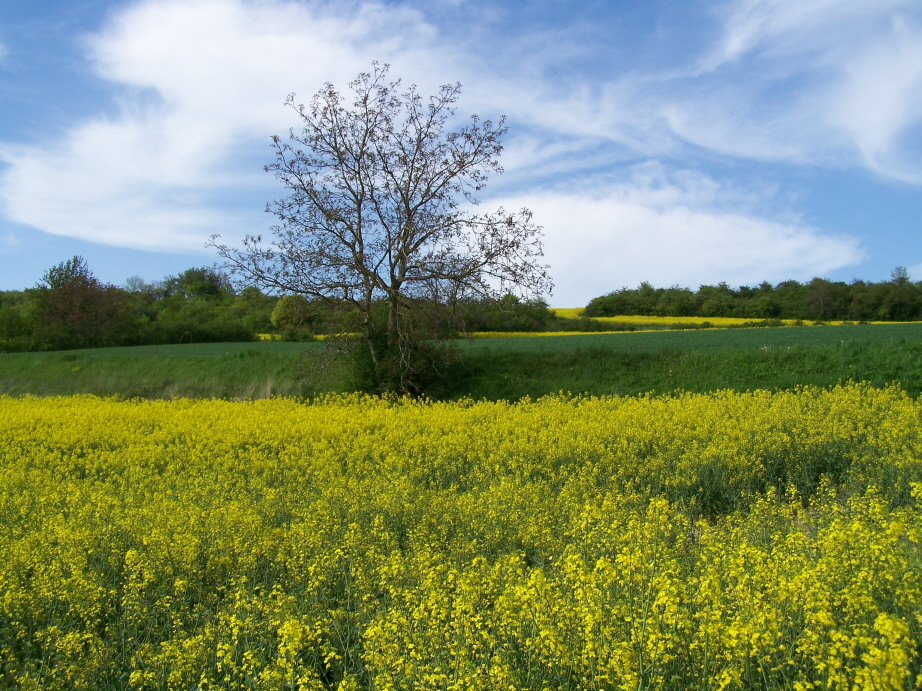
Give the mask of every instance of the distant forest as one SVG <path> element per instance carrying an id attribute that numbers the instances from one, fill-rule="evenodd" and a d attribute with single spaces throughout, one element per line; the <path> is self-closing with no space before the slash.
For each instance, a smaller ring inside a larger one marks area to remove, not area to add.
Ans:
<path id="1" fill-rule="evenodd" d="M 696 291 L 683 287 L 657 288 L 646 282 L 634 289 L 624 288 L 592 299 L 583 312 L 584 317 L 591 318 L 625 315 L 639 315 L 685 317 L 734 317 L 764 320 L 779 319 L 872 321 L 912 321 L 922 319 L 922 282 L 913 283 L 905 267 L 896 267 L 889 281 L 875 283 L 857 280 L 847 283 L 815 278 L 807 283 L 786 281 L 773 285 L 765 281 L 756 287 L 742 286 L 735 289 L 724 283 L 700 286 Z"/>
<path id="2" fill-rule="evenodd" d="M 100 347 L 186 343 L 252 341 L 267 333 L 280 340 L 305 341 L 330 332 L 327 307 L 311 303 L 297 295 L 269 296 L 252 287 L 235 287 L 222 272 L 214 268 L 195 267 L 150 283 L 134 276 L 123 286 L 107 285 L 96 278 L 83 258 L 78 256 L 49 269 L 34 287 L 20 291 L 0 291 L 0 352 L 44 351 Z M 584 320 L 557 319 L 544 301 L 521 301 L 509 295 L 499 303 L 473 302 L 461 306 L 466 317 L 459 331 L 610 330 L 605 325 Z"/>
<path id="3" fill-rule="evenodd" d="M 39 351 L 154 344 L 251 341 L 266 333 L 283 340 L 311 340 L 330 331 L 324 307 L 296 295 L 267 295 L 252 287 L 236 287 L 217 269 L 198 266 L 149 284 L 136 276 L 120 287 L 100 282 L 81 257 L 75 257 L 48 270 L 34 287 L 20 291 L 0 291 L 0 352 Z M 780 319 L 872 321 L 922 321 L 922 282 L 913 283 L 905 269 L 898 267 L 886 282 L 831 282 L 818 277 L 805 284 L 793 281 L 733 289 L 724 282 L 716 286 L 656 288 L 646 282 L 634 289 L 624 288 L 591 300 L 580 319 L 559 318 L 544 300 L 523 301 L 510 295 L 499 302 L 471 301 L 460 306 L 464 316 L 455 333 L 444 333 L 446 339 L 472 332 L 612 331 L 635 329 L 633 325 L 601 321 L 595 318 L 637 315 L 681 317 L 740 317 L 753 320 L 750 326 L 768 326 Z"/>

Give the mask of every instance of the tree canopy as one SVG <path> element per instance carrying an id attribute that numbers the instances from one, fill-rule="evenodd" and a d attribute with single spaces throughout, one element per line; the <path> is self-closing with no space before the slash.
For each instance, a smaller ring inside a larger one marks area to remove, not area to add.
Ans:
<path id="1" fill-rule="evenodd" d="M 897 267 L 892 273 L 889 281 L 875 283 L 857 280 L 847 283 L 816 277 L 806 283 L 790 280 L 773 285 L 766 281 L 754 287 L 742 286 L 734 289 L 724 282 L 714 285 L 702 285 L 695 291 L 684 287 L 656 288 L 646 281 L 635 289 L 625 288 L 591 299 L 582 314 L 589 318 L 625 315 L 636 315 L 718 317 L 737 317 L 757 319 L 791 319 L 873 321 L 907 321 L 922 317 L 922 282 L 913 283 L 905 267 Z"/>

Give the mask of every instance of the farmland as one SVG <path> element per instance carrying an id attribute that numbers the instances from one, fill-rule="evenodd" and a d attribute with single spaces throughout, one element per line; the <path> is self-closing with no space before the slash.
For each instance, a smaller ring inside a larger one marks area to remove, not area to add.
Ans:
<path id="1" fill-rule="evenodd" d="M 0 667 L 4 687 L 26 689 L 689 689 L 902 689 L 917 683 L 922 673 L 922 400 L 922 323 L 644 332 L 461 341 L 464 366 L 442 401 L 399 400 L 348 393 L 348 372 L 338 369 L 312 381 L 305 375 L 323 344 L 270 342 L 153 346 L 0 355 L 0 425 Z"/>
<path id="2" fill-rule="evenodd" d="M 691 316 L 687 317 L 663 316 L 626 315 L 609 317 L 594 317 L 602 322 L 613 322 L 643 326 L 667 326 L 679 323 L 700 324 L 706 323 L 719 327 L 738 326 L 756 321 L 752 318 L 730 317 L 707 317 Z M 575 319 L 581 317 L 584 312 L 584 308 L 556 308 L 552 310 L 559 318 Z M 788 323 L 794 320 L 787 320 Z"/>
<path id="3" fill-rule="evenodd" d="M 328 397 L 307 406 L 290 399 L 255 401 L 115 401 L 88 397 L 0 399 L 4 428 L 0 449 L 2 539 L 0 641 L 6 684 L 20 688 L 249 689 L 319 688 L 570 689 L 603 688 L 904 688 L 919 674 L 922 514 L 918 502 L 922 479 L 922 404 L 896 389 L 849 385 L 826 390 L 616 398 L 549 397 L 536 402 L 402 403 L 358 396 Z"/>
<path id="4" fill-rule="evenodd" d="M 922 388 L 922 324 L 896 324 L 647 332 L 481 339 L 458 342 L 465 362 L 445 396 L 512 400 L 562 391 L 630 395 L 650 392 L 781 389 L 803 384 L 830 386 L 842 380 L 867 381 L 879 386 L 898 381 L 910 393 L 917 394 Z M 317 343 L 254 342 L 105 348 L 46 353 L 21 353 L 0 355 L 0 394 L 64 395 L 78 393 L 150 398 L 191 397 L 258 398 L 275 395 L 308 396 L 325 392 L 347 392 L 350 387 L 348 373 L 336 368 L 317 382 L 306 375 L 312 357 L 322 346 Z"/>

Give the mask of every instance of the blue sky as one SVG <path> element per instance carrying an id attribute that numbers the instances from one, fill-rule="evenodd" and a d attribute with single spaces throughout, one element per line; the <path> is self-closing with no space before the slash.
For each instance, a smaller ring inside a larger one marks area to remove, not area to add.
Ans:
<path id="1" fill-rule="evenodd" d="M 740 284 L 813 278 L 885 280 L 898 264 L 922 280 L 922 6 L 919 0 L 646 0 L 498 2 L 447 0 L 360 3 L 265 0 L 43 0 L 5 0 L 0 5 L 0 289 L 31 287 L 48 267 L 79 253 L 101 279 L 121 285 L 132 274 L 151 280 L 217 259 L 203 245 L 213 232 L 230 242 L 273 225 L 264 205 L 284 192 L 261 167 L 272 160 L 269 137 L 297 124 L 282 102 L 292 90 L 305 102 L 327 80 L 341 87 L 376 60 L 392 64 L 392 74 L 430 94 L 442 83 L 462 82 L 459 113 L 510 118 L 501 176 L 493 178 L 481 198 L 484 207 L 531 208 L 545 232 L 545 254 L 557 286 L 550 304 L 577 307 L 597 295 L 647 279 L 657 285 Z"/>

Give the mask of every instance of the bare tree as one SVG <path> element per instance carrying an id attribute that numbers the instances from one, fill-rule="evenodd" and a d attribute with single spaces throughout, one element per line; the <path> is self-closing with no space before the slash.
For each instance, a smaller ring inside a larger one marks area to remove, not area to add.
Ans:
<path id="1" fill-rule="evenodd" d="M 292 93 L 286 102 L 304 122 L 301 132 L 291 131 L 288 142 L 274 136 L 275 162 L 265 167 L 285 185 L 289 195 L 266 206 L 282 223 L 272 228 L 273 238 L 265 244 L 260 236 L 247 236 L 241 248 L 213 243 L 234 272 L 270 291 L 298 294 L 336 314 L 340 333 L 359 333 L 378 377 L 396 390 L 415 391 L 421 368 L 432 368 L 418 357 L 437 333 L 432 326 L 470 298 L 497 298 L 509 293 L 530 297 L 551 292 L 552 286 L 542 257 L 541 233 L 529 210 L 474 213 L 475 195 L 485 186 L 490 172 L 500 173 L 501 136 L 507 131 L 504 117 L 495 124 L 472 115 L 464 127 L 448 132 L 461 84 L 445 85 L 425 102 L 413 86 L 400 93 L 400 81 L 388 82 L 388 66 L 373 63 L 372 73 L 362 73 L 349 85 L 355 97 L 350 107 L 329 82 L 313 98 L 309 107 L 296 104 Z"/>

